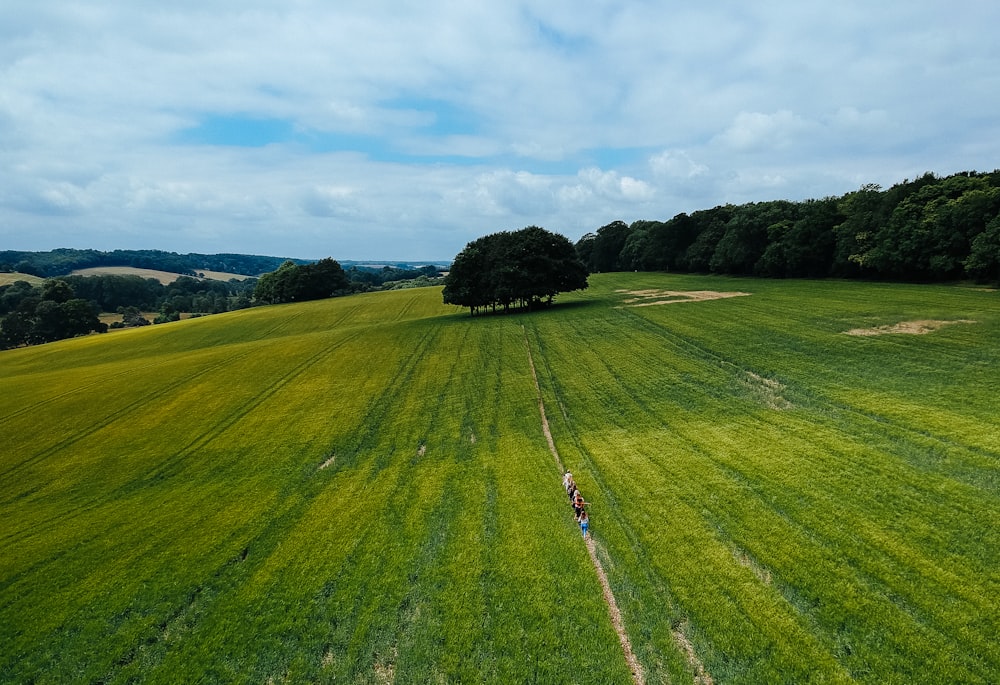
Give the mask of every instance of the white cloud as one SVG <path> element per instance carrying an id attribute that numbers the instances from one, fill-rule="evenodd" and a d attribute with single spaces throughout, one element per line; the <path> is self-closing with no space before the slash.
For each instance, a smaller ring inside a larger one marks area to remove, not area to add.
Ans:
<path id="1" fill-rule="evenodd" d="M 709 166 L 694 161 L 687 152 L 680 150 L 665 150 L 649 158 L 649 166 L 655 175 L 676 179 L 693 179 L 707 175 L 709 171 Z"/>
<path id="2" fill-rule="evenodd" d="M 731 125 L 716 138 L 717 143 L 738 152 L 750 152 L 770 150 L 784 150 L 802 141 L 808 136 L 817 134 L 819 126 L 788 110 L 781 110 L 771 114 L 756 112 L 740 112 Z"/>
<path id="3" fill-rule="evenodd" d="M 822 9 L 789 2 L 672 6 L 653 3 L 572 3 L 567 0 L 486 4 L 429 1 L 409 6 L 384 0 L 362 3 L 185 0 L 152 6 L 118 0 L 38 1 L 6 7 L 0 27 L 0 244 L 30 250 L 62 245 L 265 252 L 311 256 L 439 258 L 452 255 L 477 234 L 534 223 L 578 235 L 615 219 L 660 218 L 721 203 L 840 194 L 870 180 L 887 185 L 927 170 L 942 172 L 1000 167 L 1000 44 L 994 38 L 1000 3 L 974 2 L 957 11 L 928 0 L 882 7 L 850 0 Z M 297 139 L 254 149 L 177 143 L 179 134 L 209 117 L 287 121 Z"/>
<path id="4" fill-rule="evenodd" d="M 654 194 L 653 188 L 645 182 L 628 176 L 622 175 L 615 171 L 605 171 L 595 168 L 588 168 L 580 171 L 578 175 L 585 187 L 595 194 L 608 199 L 632 201 L 646 201 L 652 198 Z"/>

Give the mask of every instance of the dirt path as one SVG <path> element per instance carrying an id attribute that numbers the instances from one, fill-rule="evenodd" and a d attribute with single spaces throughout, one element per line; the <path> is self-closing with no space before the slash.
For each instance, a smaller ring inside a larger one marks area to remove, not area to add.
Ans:
<path id="1" fill-rule="evenodd" d="M 589 536 L 584 540 L 600 583 L 604 600 L 607 605 L 612 623 L 620 641 L 628 665 L 636 685 L 645 685 L 645 678 L 643 668 L 634 653 L 628 636 L 625 630 L 619 608 L 610 586 L 607 576 L 597 555 L 595 544 L 592 537 Z M 535 367 L 526 335 L 525 342 L 531 372 L 538 396 L 538 402 L 543 432 L 546 438 L 550 451 L 559 469 L 560 475 L 564 474 L 566 470 L 555 446 L 547 418 Z"/>

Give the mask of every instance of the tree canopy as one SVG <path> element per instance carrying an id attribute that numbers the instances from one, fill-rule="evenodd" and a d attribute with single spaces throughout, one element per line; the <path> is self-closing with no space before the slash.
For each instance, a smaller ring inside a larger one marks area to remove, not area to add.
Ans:
<path id="1" fill-rule="evenodd" d="M 572 243 L 565 237 L 536 226 L 530 226 L 517 231 L 504 231 L 484 236 L 472 241 L 456 256 L 444 281 L 443 299 L 445 303 L 468 307 L 472 315 L 490 307 L 494 312 L 499 307 L 507 311 L 512 307 L 532 309 L 551 303 L 557 293 L 583 289 L 587 287 L 588 270 L 578 256 Z"/>
<path id="2" fill-rule="evenodd" d="M 781 200 L 722 206 L 678 215 L 666 221 L 637 221 L 629 226 L 618 220 L 582 237 L 576 244 L 577 253 L 591 271 L 628 270 L 660 270 L 774 277 L 854 277 L 917 281 L 939 281 L 966 278 L 995 282 L 1000 280 L 1000 170 L 988 173 L 964 172 L 941 178 L 930 173 L 883 190 L 878 185 L 866 185 L 843 196 L 793 202 Z"/>
<path id="3" fill-rule="evenodd" d="M 277 303 L 323 299 L 348 290 L 350 283 L 346 274 L 338 262 L 328 257 L 311 264 L 297 264 L 290 260 L 283 263 L 276 271 L 264 274 L 259 278 L 254 291 L 254 298 L 260 302 Z"/>
<path id="4" fill-rule="evenodd" d="M 38 344 L 86 334 L 92 331 L 107 332 L 107 326 L 100 321 L 93 305 L 88 300 L 79 298 L 68 283 L 59 279 L 49 279 L 41 286 L 33 286 L 22 280 L 0 288 L 0 348 L 5 349 L 26 345 Z"/>

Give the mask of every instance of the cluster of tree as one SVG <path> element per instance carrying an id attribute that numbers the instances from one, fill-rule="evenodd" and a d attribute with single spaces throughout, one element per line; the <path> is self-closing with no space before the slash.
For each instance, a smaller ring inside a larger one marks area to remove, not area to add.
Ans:
<path id="1" fill-rule="evenodd" d="M 440 270 L 435 265 L 426 265 L 415 268 L 405 264 L 400 264 L 393 266 L 386 265 L 380 268 L 358 265 L 351 266 L 346 269 L 347 276 L 351 283 L 351 290 L 357 292 L 382 289 L 394 289 L 400 287 L 420 287 L 414 285 L 412 281 L 418 280 L 425 285 L 433 284 L 432 279 L 440 277 Z M 407 286 L 398 286 L 402 282 L 407 282 Z"/>
<path id="2" fill-rule="evenodd" d="M 196 276 L 203 271 L 217 271 L 255 276 L 276 269 L 286 260 L 278 257 L 234 254 L 220 254 L 210 255 L 193 253 L 185 254 L 155 250 L 116 250 L 108 252 L 88 249 L 63 248 L 44 252 L 0 251 L 0 271 L 15 271 L 41 277 L 52 277 L 65 275 L 79 269 L 108 266 L 124 266 L 159 270 L 192 276 Z M 306 260 L 291 260 L 297 263 L 306 263 Z"/>
<path id="3" fill-rule="evenodd" d="M 618 220 L 582 237 L 576 244 L 577 253 L 591 271 L 655 270 L 777 277 L 835 277 L 931 281 L 971 278 L 981 281 L 1000 281 L 1000 170 L 989 173 L 965 172 L 941 178 L 929 173 L 912 181 L 905 181 L 885 190 L 873 184 L 842 196 L 800 202 L 776 201 L 721 206 L 674 217 L 667 221 L 638 221 L 628 225 Z"/>
<path id="4" fill-rule="evenodd" d="M 345 272 L 338 262 L 329 257 L 314 263 L 300 265 L 290 260 L 285 262 L 275 271 L 264 274 L 258 279 L 254 292 L 254 299 L 261 303 L 280 303 L 321 299 L 350 292 L 350 282 Z"/>
<path id="5" fill-rule="evenodd" d="M 131 275 L 97 275 L 93 276 L 67 276 L 62 279 L 70 285 L 79 297 L 92 301 L 101 311 L 114 312 L 123 307 L 133 307 L 145 311 L 169 311 L 213 314 L 248 307 L 256 283 L 255 279 L 220 281 L 181 276 L 167 286 L 154 279 Z"/>
<path id="6" fill-rule="evenodd" d="M 471 242 L 456 256 L 444 281 L 443 302 L 469 308 L 472 315 L 488 308 L 495 312 L 499 306 L 506 312 L 512 307 L 533 309 L 543 304 L 550 304 L 557 293 L 587 288 L 588 271 L 571 242 L 563 236 L 536 226 L 530 226 L 518 231 L 504 231 L 481 237 Z"/>
<path id="7" fill-rule="evenodd" d="M 88 300 L 77 297 L 70 285 L 63 280 L 49 279 L 40 286 L 33 286 L 24 280 L 0 287 L 0 347 L 7 349 L 28 344 L 38 344 L 86 334 L 93 331 L 106 332 L 108 327 L 98 319 L 98 313 Z"/>

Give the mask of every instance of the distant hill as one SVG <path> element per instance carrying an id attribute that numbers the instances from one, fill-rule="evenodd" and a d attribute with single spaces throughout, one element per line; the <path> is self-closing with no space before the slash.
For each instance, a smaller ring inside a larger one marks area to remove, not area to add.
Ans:
<path id="1" fill-rule="evenodd" d="M 123 266 L 102 266 L 75 270 L 67 275 L 82 276 L 115 275 L 134 275 L 146 278 L 154 278 L 164 285 L 168 285 L 184 274 L 166 271 Z M 198 270 L 195 275 L 199 277 L 212 280 L 227 281 L 231 279 L 244 280 L 251 277 L 246 275 L 206 270 Z"/>
<path id="2" fill-rule="evenodd" d="M 209 271 L 255 276 L 275 270 L 290 258 L 271 256 L 232 254 L 215 254 L 211 255 L 194 253 L 184 254 L 155 250 L 115 250 L 110 252 L 64 248 L 44 252 L 0 251 L 0 271 L 16 271 L 45 278 L 66 275 L 79 270 L 100 267 L 130 267 L 193 276 Z M 291 259 L 298 264 L 305 264 L 315 260 L 303 260 Z"/>
<path id="3" fill-rule="evenodd" d="M 103 251 L 87 249 L 60 248 L 49 251 L 0 251 L 0 272 L 17 272 L 45 278 L 67 275 L 89 269 L 112 267 L 126 267 L 151 270 L 175 274 L 220 279 L 211 272 L 223 274 L 222 280 L 231 275 L 253 277 L 276 270 L 285 260 L 299 264 L 307 264 L 317 261 L 284 257 L 223 253 L 217 254 L 179 253 L 156 250 L 125 250 Z M 404 270 L 428 266 L 448 267 L 449 260 L 404 262 L 368 260 L 364 261 L 337 260 L 346 269 L 356 267 L 362 270 L 381 270 L 386 268 Z"/>
<path id="4" fill-rule="evenodd" d="M 11 284 L 18 281 L 25 281 L 33 285 L 37 285 L 43 282 L 44 279 L 34 275 L 18 272 L 0 272 L 0 286 Z"/>

